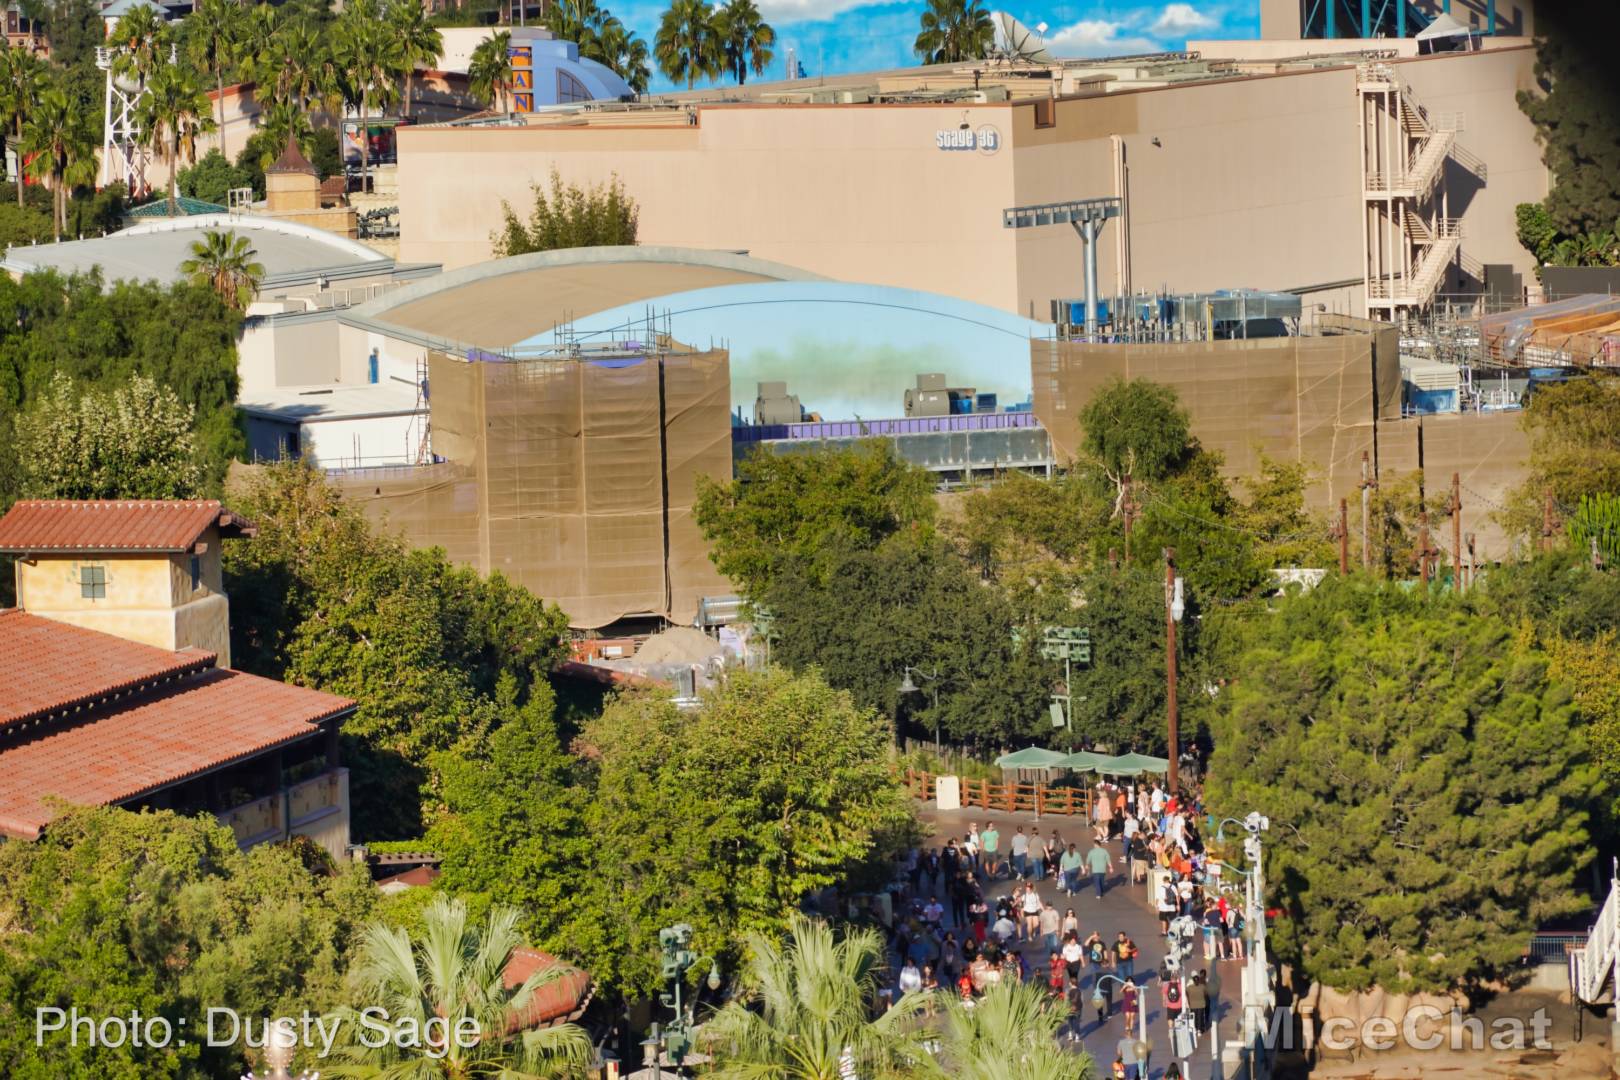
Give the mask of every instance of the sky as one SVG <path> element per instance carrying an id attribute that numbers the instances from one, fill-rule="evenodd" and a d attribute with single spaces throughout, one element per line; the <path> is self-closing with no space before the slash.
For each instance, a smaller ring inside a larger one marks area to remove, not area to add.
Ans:
<path id="1" fill-rule="evenodd" d="M 1007 10 L 1029 27 L 1047 23 L 1046 44 L 1055 56 L 1073 57 L 1112 55 L 1182 49 L 1188 37 L 1249 38 L 1258 36 L 1258 0 L 1197 2 L 1144 2 L 1140 0 L 984 0 L 990 10 Z M 808 76 L 911 66 L 918 62 L 911 49 L 925 4 L 920 0 L 878 3 L 855 0 L 754 0 L 777 34 L 776 54 L 764 77 L 765 81 L 784 78 L 787 48 L 793 47 Z M 618 17 L 650 44 L 667 3 L 657 0 L 602 0 Z M 671 90 L 671 85 L 655 69 L 652 91 Z"/>

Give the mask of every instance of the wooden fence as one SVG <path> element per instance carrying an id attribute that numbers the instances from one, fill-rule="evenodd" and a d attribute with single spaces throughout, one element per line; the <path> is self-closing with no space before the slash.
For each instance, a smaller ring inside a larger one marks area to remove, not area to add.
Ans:
<path id="1" fill-rule="evenodd" d="M 1091 816 L 1092 794 L 1089 788 L 1033 782 L 998 782 L 962 778 L 960 782 L 961 806 L 1039 815 Z M 904 772 L 904 780 L 911 795 L 920 800 L 932 800 L 936 798 L 935 774 L 908 769 Z"/>

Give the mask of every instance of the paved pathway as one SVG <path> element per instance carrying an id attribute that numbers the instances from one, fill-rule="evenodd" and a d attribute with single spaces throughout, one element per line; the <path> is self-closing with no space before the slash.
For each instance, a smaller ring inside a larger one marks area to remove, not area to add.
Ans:
<path id="1" fill-rule="evenodd" d="M 1145 884 L 1128 885 L 1118 840 L 1109 845 L 1117 866 L 1106 882 L 1104 896 L 1098 900 L 1087 876 L 1085 889 L 1073 898 L 1066 897 L 1049 876 L 1037 885 L 1042 898 L 1050 899 L 1060 914 L 1072 906 L 1079 920 L 1082 940 L 1095 928 L 1108 943 L 1123 929 L 1141 949 L 1135 965 L 1137 985 L 1145 985 L 1148 1036 L 1153 1048 L 1149 1078 L 1162 1079 L 1170 1062 L 1170 1042 L 1157 973 L 1166 948 Z M 982 828 L 994 820 L 1001 835 L 1000 854 L 1005 861 L 1011 837 L 1020 824 L 1028 834 L 1035 827 L 1047 838 L 1055 828 L 1065 842 L 1074 842 L 1082 855 L 1091 847 L 1091 831 L 1081 819 L 1050 815 L 1037 820 L 1031 815 L 981 810 L 940 811 L 925 803 L 920 816 L 935 827 L 927 845 L 943 846 L 947 839 L 964 835 L 972 821 Z M 1081 1017 L 1071 1021 L 1071 1030 L 1076 1031 L 1096 1061 L 1098 1078 L 1108 1077 L 1124 1027 L 1116 985 L 1113 1017 L 1100 1024 L 1089 1004 L 1091 975 L 1083 975 L 1084 998 Z M 1213 1007 L 1222 1042 L 1235 1038 L 1242 1013 L 1239 1004 L 1241 962 L 1219 961 L 1220 999 Z M 1211 1060 L 1211 1039 L 1207 1033 L 1187 1060 L 1184 1074 L 1193 1080 L 1222 1076 Z M 1032 973 L 1046 969 L 1048 957 L 1040 941 L 1019 946 Z M 1004 880 L 985 886 L 986 898 L 994 908 L 994 900 L 1011 892 L 1012 883 Z M 1218 966 L 1202 959 L 1201 942 L 1195 942 L 1190 971 Z"/>

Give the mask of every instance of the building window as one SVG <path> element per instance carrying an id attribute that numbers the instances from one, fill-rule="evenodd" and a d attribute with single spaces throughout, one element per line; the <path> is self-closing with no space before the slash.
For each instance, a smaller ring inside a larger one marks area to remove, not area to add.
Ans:
<path id="1" fill-rule="evenodd" d="M 568 103 L 592 100 L 590 93 L 578 79 L 566 72 L 558 71 L 558 103 Z"/>
<path id="2" fill-rule="evenodd" d="M 301 447 L 300 436 L 297 430 L 283 433 L 283 457 L 287 459 L 296 460 L 301 457 Z"/>
<path id="3" fill-rule="evenodd" d="M 191 590 L 194 592 L 199 590 L 200 586 L 200 558 L 195 555 L 190 557 L 189 564 L 191 583 Z"/>
<path id="4" fill-rule="evenodd" d="M 81 597 L 94 599 L 105 598 L 106 594 L 106 584 L 105 567 L 99 566 L 82 566 L 80 570 Z"/>

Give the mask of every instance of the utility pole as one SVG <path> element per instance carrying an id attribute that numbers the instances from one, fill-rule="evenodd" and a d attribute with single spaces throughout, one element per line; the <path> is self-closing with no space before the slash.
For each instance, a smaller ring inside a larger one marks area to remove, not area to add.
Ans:
<path id="1" fill-rule="evenodd" d="M 1367 451 L 1363 451 L 1361 462 L 1361 481 L 1360 485 L 1361 499 L 1362 555 L 1363 570 L 1370 571 L 1370 493 L 1373 483 L 1370 477 L 1369 457 Z"/>
<path id="2" fill-rule="evenodd" d="M 1336 530 L 1339 547 L 1339 572 L 1342 578 L 1348 575 L 1348 542 L 1347 519 L 1347 499 L 1340 499 L 1339 514 Z"/>
<path id="3" fill-rule="evenodd" d="M 1164 548 L 1166 580 L 1165 606 L 1166 628 L 1168 742 L 1169 746 L 1167 784 L 1172 798 L 1179 792 L 1178 779 L 1179 749 L 1178 728 L 1176 626 L 1180 613 L 1177 609 L 1181 601 L 1177 594 L 1177 583 L 1173 548 Z"/>
<path id="4" fill-rule="evenodd" d="M 1453 543 L 1453 589 L 1460 593 L 1463 587 L 1461 567 L 1462 553 L 1461 527 L 1460 474 L 1454 471 L 1452 479 L 1449 511 L 1452 521 Z"/>
<path id="5" fill-rule="evenodd" d="M 1550 488 L 1544 490 L 1544 497 L 1542 531 L 1542 552 L 1550 552 L 1552 548 L 1553 524 L 1553 494 Z"/>
<path id="6" fill-rule="evenodd" d="M 1475 554 L 1475 538 L 1473 533 L 1467 533 L 1465 540 L 1468 555 L 1468 571 L 1467 575 L 1468 585 L 1470 589 L 1474 586 L 1477 580 L 1477 572 Z"/>
<path id="7" fill-rule="evenodd" d="M 1430 540 L 1427 511 L 1422 509 L 1419 516 L 1419 534 L 1418 555 L 1420 563 L 1420 575 L 1422 583 L 1427 586 L 1430 580 Z"/>

